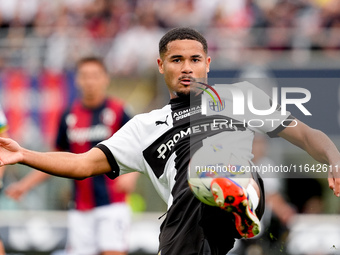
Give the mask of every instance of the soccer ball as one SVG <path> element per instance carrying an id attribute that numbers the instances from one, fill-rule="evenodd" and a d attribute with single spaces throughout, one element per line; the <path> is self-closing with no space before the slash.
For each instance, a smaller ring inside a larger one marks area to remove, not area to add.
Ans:
<path id="1" fill-rule="evenodd" d="M 190 188 L 195 196 L 202 202 L 208 205 L 217 206 L 211 191 L 211 183 L 214 178 L 228 178 L 245 188 L 248 186 L 251 177 L 250 168 L 250 162 L 234 153 L 217 146 L 204 146 L 193 154 L 189 163 L 188 170 L 188 181 Z"/>

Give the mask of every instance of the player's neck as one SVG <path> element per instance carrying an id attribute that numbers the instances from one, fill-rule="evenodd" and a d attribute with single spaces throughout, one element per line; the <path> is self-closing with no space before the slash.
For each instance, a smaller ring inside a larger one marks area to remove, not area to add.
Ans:
<path id="1" fill-rule="evenodd" d="M 101 106 L 105 101 L 105 97 L 95 97 L 97 98 L 93 97 L 94 98 L 90 97 L 92 98 L 82 98 L 81 101 L 84 106 L 88 108 L 96 108 Z"/>

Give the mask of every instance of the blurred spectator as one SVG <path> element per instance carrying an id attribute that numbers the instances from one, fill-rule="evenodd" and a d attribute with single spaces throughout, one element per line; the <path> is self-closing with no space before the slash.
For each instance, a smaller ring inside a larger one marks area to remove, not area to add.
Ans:
<path id="1" fill-rule="evenodd" d="M 196 0 L 164 0 L 157 4 L 157 10 L 158 16 L 162 21 L 163 25 L 168 28 L 185 26 L 192 27 L 199 27 L 201 22 L 202 22 L 201 15 L 197 15 L 195 4 Z M 170 12 L 173 15 L 169 15 Z"/>
<path id="2" fill-rule="evenodd" d="M 133 74 L 141 74 L 146 72 L 156 65 L 155 64 L 154 60 L 158 55 L 158 42 L 162 35 L 162 30 L 157 25 L 157 20 L 154 11 L 147 9 L 140 12 L 135 24 L 131 26 L 128 30 L 118 33 L 106 58 L 106 62 L 109 67 L 110 72 L 114 74 L 126 75 Z"/>
<path id="3" fill-rule="evenodd" d="M 23 26 L 30 26 L 36 14 L 40 0 L 13 0 L 9 1 L 5 0 L 0 0 L 0 15 L 2 18 L 4 23 L 10 24 L 14 21 L 15 21 Z"/>
<path id="4" fill-rule="evenodd" d="M 288 0 L 278 1 L 278 3 L 266 14 L 266 29 L 265 44 L 267 49 L 274 50 L 286 50 L 292 48 L 292 40 L 293 38 L 292 29 L 294 26 L 295 17 L 297 10 L 298 5 L 294 2 Z"/>
<path id="5" fill-rule="evenodd" d="M 54 72 L 59 72 L 63 70 L 63 68 L 66 64 L 69 44 L 71 43 L 70 40 L 71 32 L 69 28 L 70 24 L 66 11 L 61 11 L 57 18 L 55 25 L 55 30 L 49 37 L 47 41 L 46 57 L 45 62 L 45 67 L 49 69 L 56 71 Z"/>

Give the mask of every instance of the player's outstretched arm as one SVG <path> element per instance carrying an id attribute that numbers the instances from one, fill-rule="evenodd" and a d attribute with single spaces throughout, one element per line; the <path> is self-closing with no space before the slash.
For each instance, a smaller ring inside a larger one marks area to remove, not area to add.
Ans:
<path id="1" fill-rule="evenodd" d="M 111 168 L 104 153 L 99 148 L 94 148 L 87 152 L 80 154 L 76 154 L 65 152 L 39 152 L 28 150 L 20 146 L 18 143 L 11 139 L 7 138 L 0 138 L 0 166 L 18 163 L 23 164 L 47 173 L 58 176 L 77 179 L 82 179 L 93 176 L 110 172 Z"/>
<path id="2" fill-rule="evenodd" d="M 337 168 L 340 167 L 340 154 L 334 143 L 329 139 L 329 137 L 319 130 L 314 129 L 305 124 L 300 121 L 296 120 L 298 124 L 294 127 L 291 127 L 297 123 L 292 122 L 291 125 L 279 133 L 279 137 L 280 136 L 295 145 L 303 149 L 316 160 L 323 163 L 333 166 L 330 170 L 333 169 L 333 171 L 329 171 L 328 177 L 329 187 L 333 190 L 335 195 L 339 197 L 340 195 L 340 169 Z"/>

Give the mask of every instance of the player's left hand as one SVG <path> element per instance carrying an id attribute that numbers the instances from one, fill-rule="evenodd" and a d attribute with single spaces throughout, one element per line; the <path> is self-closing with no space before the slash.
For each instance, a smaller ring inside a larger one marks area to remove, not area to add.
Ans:
<path id="1" fill-rule="evenodd" d="M 329 187 L 332 191 L 333 190 L 335 196 L 340 197 L 340 168 L 339 170 L 340 165 L 340 161 L 330 165 L 329 167 L 328 174 L 328 179 Z"/>

